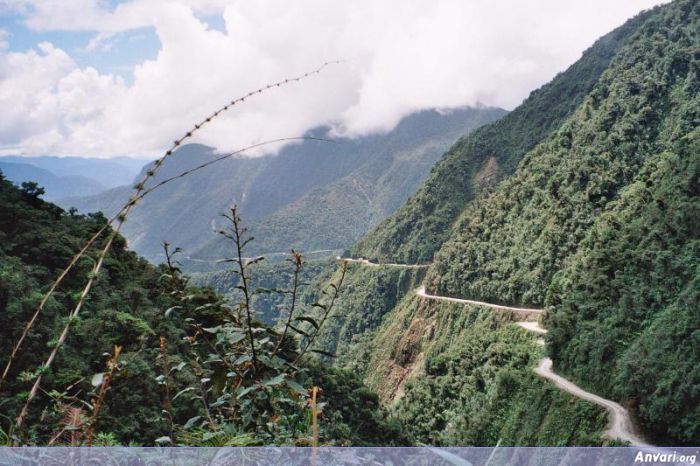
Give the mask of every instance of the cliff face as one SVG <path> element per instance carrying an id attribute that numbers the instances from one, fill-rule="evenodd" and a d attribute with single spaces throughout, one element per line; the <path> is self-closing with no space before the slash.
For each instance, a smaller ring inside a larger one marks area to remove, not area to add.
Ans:
<path id="1" fill-rule="evenodd" d="M 700 403 L 698 273 L 700 217 L 699 187 L 700 55 L 700 7 L 697 2 L 679 1 L 645 12 L 598 41 L 577 63 L 534 94 L 511 114 L 459 141 L 437 164 L 423 188 L 386 221 L 360 241 L 353 252 L 382 261 L 433 262 L 424 283 L 437 294 L 505 304 L 546 308 L 543 323 L 549 330 L 546 349 L 556 369 L 581 386 L 630 407 L 649 437 L 661 442 L 696 444 L 700 441 Z M 509 316 L 461 305 L 425 303 L 407 291 L 393 308 L 380 310 L 381 323 L 361 330 L 368 348 L 366 380 L 389 401 L 399 399 L 395 410 L 418 438 L 433 442 L 489 444 L 505 437 L 516 443 L 596 443 L 597 410 L 568 412 L 546 384 L 532 376 L 534 341 L 508 323 Z M 546 430 L 554 415 L 571 419 Z M 537 393 L 548 403 L 531 403 Z"/>

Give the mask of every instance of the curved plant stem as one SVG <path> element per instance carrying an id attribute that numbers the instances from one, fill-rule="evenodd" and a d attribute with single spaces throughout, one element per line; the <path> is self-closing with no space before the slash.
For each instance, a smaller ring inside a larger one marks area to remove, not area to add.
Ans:
<path id="1" fill-rule="evenodd" d="M 115 217 L 116 223 L 106 241 L 91 272 L 78 301 L 69 316 L 68 321 L 61 334 L 56 345 L 43 365 L 39 374 L 18 417 L 16 424 L 19 433 L 22 429 L 30 404 L 36 396 L 41 382 L 43 373 L 49 369 L 53 362 L 58 351 L 65 341 L 70 329 L 71 321 L 77 317 L 90 290 L 96 278 L 100 271 L 105 258 L 115 238 L 119 233 L 129 213 L 145 190 L 145 183 L 154 176 L 162 165 L 184 141 L 192 137 L 194 133 L 234 105 L 241 103 L 248 98 L 261 93 L 274 87 L 278 87 L 293 82 L 297 82 L 312 75 L 320 73 L 325 67 L 339 62 L 335 61 L 325 63 L 316 69 L 294 78 L 290 78 L 261 87 L 227 103 L 200 122 L 173 143 L 163 156 L 156 160 L 152 168 L 148 170 L 141 181 L 135 185 L 133 194 Z M 54 283 L 42 302 L 46 302 L 68 273 L 87 250 L 89 245 L 79 252 L 64 271 Z M 25 329 L 24 335 L 29 332 L 40 312 L 39 308 L 30 324 Z M 12 362 L 12 357 L 8 363 L 8 367 L 0 380 L 2 382 L 9 371 L 9 366 Z M 13 353 L 16 357 L 21 343 Z M 109 220 L 108 225 L 112 224 L 113 220 Z"/>
<path id="2" fill-rule="evenodd" d="M 341 274 L 337 284 L 331 283 L 329 286 L 333 289 L 333 293 L 328 304 L 326 305 L 318 304 L 317 307 L 323 308 L 323 315 L 314 332 L 309 338 L 307 343 L 292 363 L 294 366 L 303 357 L 306 352 L 310 349 L 324 324 L 326 319 L 332 310 L 338 297 L 347 272 L 347 262 L 343 261 L 341 268 Z"/>

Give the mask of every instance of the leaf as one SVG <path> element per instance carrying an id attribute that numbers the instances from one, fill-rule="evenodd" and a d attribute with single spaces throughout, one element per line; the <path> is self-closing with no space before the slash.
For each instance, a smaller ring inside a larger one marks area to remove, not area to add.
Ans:
<path id="1" fill-rule="evenodd" d="M 281 384 L 284 380 L 286 376 L 285 372 L 280 374 L 264 382 L 265 386 L 277 386 Z"/>
<path id="2" fill-rule="evenodd" d="M 202 416 L 195 416 L 191 418 L 185 423 L 184 428 L 185 430 L 189 430 L 190 428 L 194 427 L 195 424 L 202 419 Z"/>
<path id="3" fill-rule="evenodd" d="M 302 396 L 306 397 L 308 394 L 307 390 L 300 384 L 293 380 L 286 380 L 286 385 L 291 389 Z"/>
<path id="4" fill-rule="evenodd" d="M 91 383 L 93 387 L 99 387 L 103 382 L 104 377 L 105 373 L 96 373 L 98 374 L 94 374 L 91 380 Z"/>
<path id="5" fill-rule="evenodd" d="M 173 306 L 165 311 L 164 315 L 166 318 L 170 318 L 173 312 L 174 312 L 177 310 L 182 309 L 182 306 Z"/>
<path id="6" fill-rule="evenodd" d="M 317 331 L 320 327 L 317 321 L 313 318 L 309 316 L 301 316 L 294 319 L 296 321 L 304 321 L 309 323 L 314 326 Z"/>
<path id="7" fill-rule="evenodd" d="M 155 443 L 159 444 L 172 443 L 172 441 L 170 437 L 168 436 L 162 436 L 164 437 L 160 437 L 155 440 Z"/>
<path id="8" fill-rule="evenodd" d="M 257 387 L 253 386 L 255 385 L 239 389 L 237 397 L 239 399 L 243 397 L 249 393 Z"/>
<path id="9" fill-rule="evenodd" d="M 232 332 L 229 338 L 229 344 L 233 344 L 237 343 L 246 338 L 246 335 L 242 333 L 238 332 Z"/>
<path id="10" fill-rule="evenodd" d="M 208 333 L 213 334 L 214 334 L 221 330 L 221 326 L 220 325 L 218 326 L 206 328 L 202 328 L 202 330 Z"/>
<path id="11" fill-rule="evenodd" d="M 234 363 L 234 365 L 240 365 L 244 363 L 248 362 L 252 360 L 252 356 L 248 354 L 247 354 L 240 356 Z"/>
<path id="12" fill-rule="evenodd" d="M 186 366 L 186 362 L 180 362 L 178 365 L 170 369 L 169 373 L 175 372 L 179 372 L 180 371 Z"/>
<path id="13" fill-rule="evenodd" d="M 172 401 L 174 401 L 180 396 L 188 392 L 195 390 L 195 388 L 193 387 L 189 387 L 187 388 L 186 388 L 177 393 L 172 399 Z"/>

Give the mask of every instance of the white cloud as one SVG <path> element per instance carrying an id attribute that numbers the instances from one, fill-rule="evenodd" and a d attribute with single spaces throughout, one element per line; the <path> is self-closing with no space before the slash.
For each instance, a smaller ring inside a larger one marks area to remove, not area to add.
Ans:
<path id="1" fill-rule="evenodd" d="M 252 99 L 203 130 L 198 140 L 226 150 L 264 139 L 298 135 L 315 126 L 333 123 L 341 133 L 354 134 L 390 129 L 406 113 L 424 108 L 449 107 L 480 103 L 513 108 L 534 89 L 576 60 L 595 39 L 659 0 L 575 1 L 545 0 L 535 4 L 518 0 L 438 0 L 430 2 L 403 0 L 358 0 L 350 2 L 305 1 L 131 0 L 110 10 L 99 0 L 0 0 L 0 7 L 24 13 L 27 26 L 38 31 L 61 30 L 95 31 L 95 36 L 85 49 L 108 54 L 112 35 L 142 27 L 153 27 L 162 45 L 157 57 L 133 68 L 134 82 L 128 85 L 117 76 L 78 66 L 65 52 L 45 42 L 37 50 L 21 53 L 4 51 L 0 34 L 0 146 L 20 147 L 23 152 L 86 155 L 153 154 L 223 102 L 266 83 L 305 72 L 328 60 L 341 59 L 346 61 L 306 80 Z M 198 17 L 221 14 L 227 31 L 210 30 Z"/>

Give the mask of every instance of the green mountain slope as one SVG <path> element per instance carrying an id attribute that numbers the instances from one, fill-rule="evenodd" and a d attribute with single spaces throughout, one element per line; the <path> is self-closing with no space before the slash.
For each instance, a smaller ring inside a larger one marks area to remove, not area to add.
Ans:
<path id="1" fill-rule="evenodd" d="M 580 59 L 567 70 L 557 76 L 549 83 L 532 93 L 520 106 L 503 118 L 478 130 L 457 142 L 443 157 L 431 172 L 424 185 L 406 204 L 359 241 L 353 250 L 356 255 L 406 263 L 429 262 L 437 250 L 451 234 L 453 225 L 469 201 L 490 190 L 496 183 L 512 174 L 523 156 L 537 144 L 554 131 L 573 113 L 593 87 L 614 56 L 627 41 L 644 17 L 643 14 L 603 37 L 584 53 Z"/>
<path id="2" fill-rule="evenodd" d="M 166 240 L 183 248 L 188 256 L 201 261 L 216 260 L 227 254 L 226 247 L 212 231 L 231 204 L 236 203 L 258 240 L 251 253 L 267 253 L 287 251 L 292 247 L 305 250 L 342 248 L 348 246 L 402 203 L 417 188 L 441 153 L 460 136 L 503 115 L 504 110 L 489 108 L 465 108 L 449 112 L 425 111 L 406 117 L 391 133 L 351 139 L 334 139 L 333 143 L 307 141 L 285 147 L 275 156 L 229 159 L 165 186 L 136 207 L 124 229 L 131 248 L 153 261 L 161 260 L 161 242 Z M 60 201 L 64 207 L 76 206 L 81 212 L 102 211 L 108 215 L 114 213 L 130 194 L 130 187 L 122 187 L 88 198 L 73 198 Z M 165 164 L 154 182 L 179 173 L 215 157 L 212 149 L 199 145 L 189 145 L 182 148 Z M 319 129 L 310 134 L 325 138 L 327 130 Z M 192 262 L 192 269 L 197 265 L 212 268 L 212 263 Z"/>
<path id="3" fill-rule="evenodd" d="M 578 62 L 502 120 L 481 129 L 459 142 L 436 166 L 424 187 L 389 219 L 360 241 L 354 253 L 387 261 L 412 262 L 435 260 L 423 283 L 436 294 L 504 304 L 546 307 L 547 349 L 555 369 L 591 391 L 616 400 L 631 409 L 651 441 L 693 445 L 700 441 L 700 407 L 698 268 L 700 261 L 699 234 L 698 135 L 700 119 L 700 4 L 681 0 L 643 13 L 596 43 Z M 491 442 L 504 437 L 515 443 L 596 443 L 589 428 L 567 434 L 564 426 L 553 435 L 518 435 L 518 419 L 525 416 L 528 429 L 543 429 L 547 419 L 527 410 L 529 397 L 550 388 L 531 374 L 533 360 L 526 362 L 513 353 L 521 345 L 509 329 L 512 316 L 503 315 L 474 331 L 479 310 L 455 305 L 466 317 L 457 317 L 406 292 L 398 296 L 396 307 L 367 310 L 367 314 L 384 316 L 379 324 L 359 330 L 365 346 L 366 381 L 388 402 L 397 401 L 397 411 L 419 440 L 437 443 Z M 502 181 L 475 194 L 474 183 L 488 153 L 499 156 L 493 147 L 523 147 L 520 162 L 512 151 L 512 175 L 501 174 Z M 529 128 L 548 128 L 547 133 L 525 132 L 513 139 L 514 122 L 528 111 Z M 338 308 L 338 321 L 366 319 L 362 309 Z M 505 141 L 495 139 L 480 152 L 481 135 L 500 127 Z M 533 410 L 549 410 L 549 416 L 570 416 L 559 401 L 549 406 L 536 405 Z M 568 99 L 553 93 L 539 100 L 556 83 L 576 89 Z M 533 111 L 534 101 L 541 108 L 569 108 L 555 123 L 548 112 Z M 373 291 L 365 289 L 343 298 L 350 303 Z M 476 408 L 486 405 L 499 409 L 500 417 Z M 446 426 L 461 426 L 452 433 L 432 434 Z M 598 424 L 587 413 L 581 421 L 590 427 Z M 482 341 L 477 352 L 469 341 Z M 503 377 L 515 379 L 502 388 Z M 429 427 L 430 419 L 445 421 Z"/>
<path id="4" fill-rule="evenodd" d="M 11 434 L 24 445 L 73 445 L 72 436 L 82 443 L 86 422 L 95 426 L 95 446 L 132 445 L 155 445 L 156 439 L 173 434 L 173 423 L 178 426 L 178 443 L 195 446 L 307 443 L 308 414 L 298 394 L 290 396 L 301 402 L 291 413 L 282 400 L 275 407 L 268 401 L 266 413 L 277 413 L 273 422 L 284 426 L 273 437 L 270 428 L 256 430 L 234 413 L 218 415 L 213 426 L 197 428 L 197 419 L 204 419 L 216 405 L 201 403 L 201 398 L 188 396 L 194 383 L 207 397 L 212 388 L 204 385 L 215 376 L 208 361 L 195 355 L 200 345 L 188 345 L 183 302 L 193 307 L 195 320 L 209 332 L 230 319 L 234 311 L 221 305 L 221 298 L 208 289 L 186 287 L 186 298 L 179 302 L 168 283 L 170 271 L 165 266 L 155 267 L 125 248 L 125 240 L 118 236 L 79 316 L 71 320 L 71 332 L 50 369 L 39 369 L 66 323 L 98 252 L 93 249 L 77 265 L 47 304 L 25 342 L 0 390 L 0 444 L 6 445 Z M 53 280 L 87 239 L 104 224 L 104 216 L 78 216 L 42 200 L 33 189 L 18 189 L 0 175 L 0 368 L 4 369 L 14 344 Z M 304 368 L 302 385 L 322 387 L 320 441 L 324 444 L 357 445 L 407 445 L 407 438 L 389 421 L 376 396 L 350 371 L 329 367 L 317 361 L 306 359 L 296 364 Z M 112 376 L 98 417 L 91 418 L 98 394 L 92 378 L 106 370 L 105 353 L 111 354 L 116 344 L 122 347 L 119 369 Z M 22 432 L 13 429 L 15 419 L 39 370 L 44 378 Z M 271 382 L 266 392 L 279 392 L 278 382 Z M 173 415 L 170 424 L 165 408 Z"/>
<path id="5" fill-rule="evenodd" d="M 152 441 L 161 433 L 160 409 L 156 373 L 150 363 L 157 355 L 157 347 L 153 342 L 159 334 L 167 334 L 174 329 L 163 323 L 156 297 L 159 273 L 142 259 L 125 250 L 125 241 L 119 237 L 105 262 L 105 269 L 87 301 L 80 320 L 75 325 L 52 370 L 45 375 L 44 390 L 61 394 L 68 386 L 67 396 L 90 392 L 89 376 L 104 370 L 104 352 L 111 352 L 114 345 L 123 345 L 124 359 L 131 369 L 112 386 L 115 402 L 108 407 L 101 427 L 122 438 L 131 438 L 131 426 L 138 425 L 144 441 Z M 0 365 L 4 369 L 13 345 L 52 281 L 86 240 L 103 224 L 104 218 L 73 215 L 36 197 L 34 192 L 19 190 L 5 180 L 0 180 L 0 355 Z M 29 336 L 2 389 L 0 408 L 3 430 L 7 431 L 7 421 L 18 413 L 28 389 L 28 374 L 39 366 L 47 355 L 76 300 L 80 289 L 93 264 L 93 259 L 85 258 L 67 278 L 64 284 L 49 302 Z M 29 422 L 34 425 L 32 436 L 50 435 L 58 413 L 48 410 L 44 422 L 39 422 L 39 412 L 33 412 Z M 51 406 L 51 399 L 43 393 L 38 401 L 40 405 Z M 94 249 L 89 255 L 94 258 Z"/>
<path id="6" fill-rule="evenodd" d="M 526 155 L 513 177 L 505 181 L 493 195 L 469 207 L 463 216 L 456 233 L 436 255 L 434 278 L 441 293 L 495 302 L 548 305 L 554 367 L 572 375 L 576 381 L 598 392 L 628 403 L 637 409 L 643 426 L 659 437 L 690 443 L 700 441 L 700 374 L 698 370 L 698 273 L 700 218 L 698 170 L 700 107 L 700 9 L 696 2 L 677 2 L 646 21 L 610 65 L 573 115 L 550 137 Z"/>

